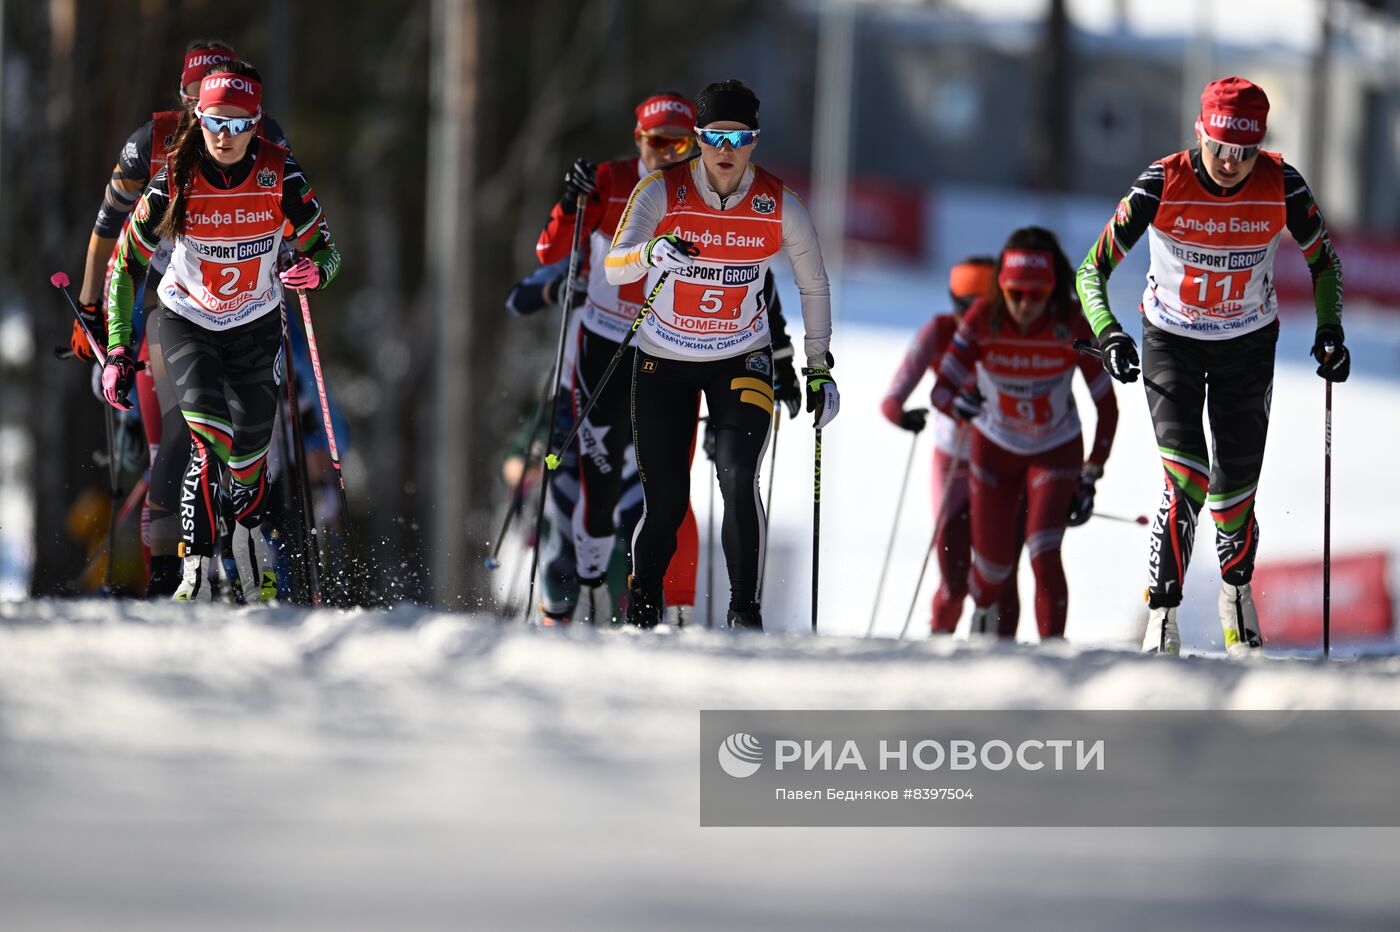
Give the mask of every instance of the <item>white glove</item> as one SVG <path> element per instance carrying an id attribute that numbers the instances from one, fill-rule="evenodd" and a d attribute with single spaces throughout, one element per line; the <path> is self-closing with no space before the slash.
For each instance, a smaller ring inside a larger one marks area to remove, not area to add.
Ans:
<path id="1" fill-rule="evenodd" d="M 653 238 L 648 244 L 646 250 L 646 261 L 651 267 L 672 272 L 683 270 L 691 266 L 693 258 L 699 255 L 699 250 L 694 245 L 674 234 Z"/>

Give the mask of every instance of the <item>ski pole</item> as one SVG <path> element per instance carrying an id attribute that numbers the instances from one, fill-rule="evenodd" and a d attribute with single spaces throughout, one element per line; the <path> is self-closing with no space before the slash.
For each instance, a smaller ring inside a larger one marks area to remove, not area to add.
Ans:
<path id="1" fill-rule="evenodd" d="M 348 504 L 344 478 L 335 437 L 333 424 L 307 296 L 303 289 L 297 289 L 312 365 L 312 370 L 316 383 L 326 437 L 333 467 L 335 471 L 340 508 L 344 518 L 350 570 L 359 583 L 363 583 L 364 576 L 359 563 L 352 518 Z M 358 587 L 353 580 L 346 590 L 353 593 Z"/>
<path id="2" fill-rule="evenodd" d="M 877 585 L 874 603 L 868 625 L 866 637 L 872 637 L 890 562 L 896 541 L 898 527 L 917 448 L 920 432 L 914 432 L 897 500 L 894 518 L 884 561 Z"/>
<path id="3" fill-rule="evenodd" d="M 104 574 L 104 589 L 110 594 L 112 584 L 116 537 L 118 502 L 121 496 L 120 477 L 125 432 L 121 430 L 116 418 L 116 412 L 111 405 L 104 405 L 107 446 L 109 490 L 109 522 L 107 538 L 108 557 Z"/>
<path id="4" fill-rule="evenodd" d="M 530 471 L 535 438 L 538 433 L 551 393 L 547 382 L 542 388 L 538 407 L 527 438 L 521 471 L 513 486 L 508 508 L 502 524 L 494 543 L 491 554 L 483 563 L 488 571 L 494 571 L 500 567 L 499 555 L 506 535 L 516 513 L 521 510 L 526 482 Z"/>
<path id="5" fill-rule="evenodd" d="M 548 413 L 550 420 L 549 439 L 553 438 L 555 413 L 558 409 L 562 366 L 568 335 L 578 270 L 584 213 L 587 194 L 578 193 L 575 203 L 575 221 L 571 244 L 567 277 L 564 291 L 560 327 L 552 373 L 552 390 Z M 552 470 L 559 464 L 556 457 L 554 464 L 541 471 L 540 491 L 534 526 L 534 535 L 524 614 L 527 622 L 531 612 L 538 565 L 543 523 Z"/>
<path id="6" fill-rule="evenodd" d="M 707 629 L 713 629 L 714 561 L 715 488 L 717 483 L 716 440 L 709 418 L 701 418 L 703 432 L 702 439 L 702 449 L 711 466 L 710 475 L 706 546 L 706 608 L 705 625 Z"/>
<path id="7" fill-rule="evenodd" d="M 813 554 L 811 624 L 813 633 L 817 633 L 818 627 L 820 553 L 821 468 L 822 450 L 822 427 L 815 427 L 813 484 Z"/>
<path id="8" fill-rule="evenodd" d="M 1331 380 L 1326 380 L 1325 387 L 1324 477 L 1323 579 L 1323 612 L 1322 619 L 1324 659 L 1330 659 L 1330 533 L 1332 502 L 1331 497 L 1332 453 L 1332 394 L 1333 384 Z M 1326 344 L 1325 349 L 1329 357 L 1334 350 L 1333 344 Z"/>
<path id="9" fill-rule="evenodd" d="M 596 388 L 557 450 L 546 455 L 545 462 L 550 471 L 556 469 L 560 462 L 560 451 L 566 450 L 573 442 L 582 425 L 601 396 L 607 383 L 624 356 L 637 332 L 651 311 L 653 302 L 660 292 L 669 276 L 669 271 L 663 271 L 632 323 L 630 328 L 601 377 Z M 698 255 L 698 248 L 689 245 L 687 255 Z"/>
<path id="10" fill-rule="evenodd" d="M 766 527 L 771 515 L 774 489 L 776 484 L 776 460 L 778 435 L 781 422 L 782 404 L 774 404 L 774 420 L 770 466 L 770 478 L 766 498 L 764 515 Z M 768 539 L 765 532 L 764 548 L 761 557 L 760 576 L 766 589 L 766 565 L 768 549 Z"/>
<path id="11" fill-rule="evenodd" d="M 50 276 L 50 282 L 64 297 L 73 314 L 84 334 L 98 362 L 105 366 L 107 354 L 105 350 L 101 348 L 95 336 L 84 321 L 80 309 L 68 289 L 70 281 L 66 273 L 62 271 L 57 271 Z M 139 371 L 146 369 L 146 362 L 136 360 L 134 364 L 134 370 Z"/>
<path id="12" fill-rule="evenodd" d="M 310 479 L 306 460 L 304 434 L 300 418 L 298 384 L 295 370 L 290 318 L 284 301 L 281 306 L 285 379 L 284 387 L 285 421 L 283 439 L 285 444 L 290 432 L 289 454 L 292 485 L 301 527 L 297 544 L 301 552 L 293 554 L 293 566 L 300 564 L 299 571 L 303 591 L 312 607 L 321 606 L 319 529 L 317 525 L 310 489 Z"/>
<path id="13" fill-rule="evenodd" d="M 911 623 L 918 602 L 919 594 L 929 563 L 946 521 L 953 487 L 960 463 L 964 463 L 968 466 L 970 482 L 970 451 L 965 460 L 959 458 L 958 451 L 962 451 L 967 428 L 965 423 L 960 423 L 957 427 L 953 444 L 954 455 L 949 459 L 948 472 L 944 479 L 935 524 L 905 620 L 898 638 L 903 639 Z"/>
<path id="14" fill-rule="evenodd" d="M 1131 517 L 1102 512 L 1095 509 L 1090 516 L 1092 518 L 1099 518 L 1112 521 L 1147 526 L 1150 522 L 1148 516 L 1144 515 L 1139 515 L 1135 517 Z"/>

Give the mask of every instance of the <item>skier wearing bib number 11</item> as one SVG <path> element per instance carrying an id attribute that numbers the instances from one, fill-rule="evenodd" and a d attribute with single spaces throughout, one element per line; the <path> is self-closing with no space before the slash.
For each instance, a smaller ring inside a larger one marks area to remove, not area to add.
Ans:
<path id="1" fill-rule="evenodd" d="M 722 540 L 730 581 L 729 628 L 761 629 L 762 553 L 766 543 L 766 520 L 759 492 L 759 467 L 769 440 L 774 404 L 771 328 L 763 296 L 767 267 L 780 251 L 789 257 L 797 283 L 804 322 L 808 408 L 821 428 L 839 411 L 839 395 L 830 374 L 830 289 L 813 225 L 804 204 L 773 175 L 750 163 L 759 134 L 759 100 L 745 84 L 732 80 L 707 85 L 696 101 L 696 130 L 702 157 L 646 176 L 631 193 L 606 260 L 607 278 L 616 285 L 647 278 L 648 293 L 660 286 L 650 313 L 640 325 L 633 371 L 632 412 L 635 447 L 644 494 L 644 514 L 634 535 L 628 623 L 653 628 L 663 618 L 661 583 L 674 552 L 676 534 L 689 500 L 689 454 L 697 399 L 703 391 L 716 433 L 716 463 L 724 508 Z"/>
<path id="2" fill-rule="evenodd" d="M 163 237 L 175 243 L 169 264 L 159 284 L 156 313 L 169 377 L 176 389 L 192 443 L 190 463 L 181 486 L 181 581 L 173 597 L 177 601 L 192 601 L 200 591 L 203 558 L 212 554 L 217 533 L 216 490 L 222 471 L 228 470 L 232 509 L 239 524 L 250 529 L 259 525 L 266 503 L 266 467 L 282 367 L 280 305 L 283 287 L 319 290 L 335 276 L 341 262 L 309 181 L 288 151 L 253 132 L 261 118 L 262 84 L 256 70 L 243 61 L 219 63 L 201 80 L 196 108 L 182 123 L 167 163 L 143 194 L 122 237 L 108 295 L 108 354 L 101 384 L 108 403 L 119 408 L 134 379 L 131 324 L 135 286 L 144 278 L 150 258 Z M 285 226 L 295 232 L 292 243 L 303 256 L 279 276 L 276 265 Z M 253 533 L 248 546 L 262 545 L 262 534 Z"/>
<path id="3" fill-rule="evenodd" d="M 1263 646 L 1250 584 L 1260 532 L 1253 510 L 1267 434 L 1278 328 L 1273 262 L 1280 241 L 1286 231 L 1301 247 L 1312 276 L 1317 325 L 1313 350 L 1319 377 L 1343 382 L 1349 373 L 1349 354 L 1343 342 L 1341 268 L 1316 202 L 1302 176 L 1276 153 L 1261 151 L 1269 105 L 1263 89 L 1241 77 L 1226 77 L 1205 86 L 1195 127 L 1198 147 L 1158 160 L 1139 176 L 1081 265 L 1077 278 L 1083 309 L 1098 338 L 1105 368 L 1119 382 L 1138 379 L 1137 345 L 1109 310 L 1105 281 L 1125 254 L 1146 232 L 1152 255 L 1142 303 L 1142 374 L 1165 475 L 1165 490 L 1152 529 L 1147 596 L 1149 617 L 1143 652 L 1179 654 L 1178 608 L 1201 507 L 1210 504 L 1223 583 L 1218 603 L 1227 654 L 1248 655 Z M 1212 434 L 1209 448 L 1202 424 L 1203 409 L 1208 413 Z"/>
<path id="4" fill-rule="evenodd" d="M 1068 595 L 1060 548 L 1066 525 L 1083 523 L 1092 513 L 1095 482 L 1101 476 L 1115 436 L 1118 412 L 1111 382 L 1093 358 L 1079 355 L 1072 344 L 1091 335 L 1073 296 L 1073 271 L 1052 232 L 1037 226 L 1013 231 L 998 260 L 996 293 L 969 308 L 941 361 L 931 399 L 934 408 L 971 424 L 970 452 L 972 544 L 972 569 L 967 583 L 975 605 L 970 631 L 977 635 L 998 635 L 998 598 L 1016 570 L 1018 519 L 1025 508 L 1025 541 L 1036 583 L 1035 617 L 1042 640 L 1063 637 L 1067 615 Z M 1097 426 L 1089 457 L 1084 461 L 1081 426 L 1070 383 L 1077 368 L 1085 380 L 1096 406 Z"/>

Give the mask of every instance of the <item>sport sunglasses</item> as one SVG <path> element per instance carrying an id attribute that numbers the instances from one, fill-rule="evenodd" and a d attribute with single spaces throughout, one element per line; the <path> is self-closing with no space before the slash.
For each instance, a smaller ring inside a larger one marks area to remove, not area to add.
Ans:
<path id="1" fill-rule="evenodd" d="M 694 143 L 694 137 L 688 135 L 676 137 L 649 133 L 637 133 L 638 138 L 642 139 L 652 149 L 664 153 L 668 152 L 676 156 L 682 156 L 690 151 Z"/>
<path id="2" fill-rule="evenodd" d="M 728 131 L 708 130 L 696 128 L 695 132 L 702 143 L 714 148 L 720 148 L 726 143 L 735 148 L 741 148 L 753 144 L 758 138 L 759 130 L 732 130 Z"/>
<path id="3" fill-rule="evenodd" d="M 235 136 L 248 132 L 254 128 L 261 119 L 261 114 L 251 117 L 222 117 L 207 115 L 196 109 L 195 114 L 204 128 L 212 134 L 216 135 L 222 132 Z"/>
<path id="4" fill-rule="evenodd" d="M 1203 146 L 1214 158 L 1237 161 L 1249 161 L 1260 153 L 1261 146 L 1237 146 L 1202 137 Z"/>
<path id="5" fill-rule="evenodd" d="M 1008 300 L 1022 302 L 1037 301 L 1046 299 L 1053 293 L 1053 288 L 1002 288 L 1004 294 Z"/>

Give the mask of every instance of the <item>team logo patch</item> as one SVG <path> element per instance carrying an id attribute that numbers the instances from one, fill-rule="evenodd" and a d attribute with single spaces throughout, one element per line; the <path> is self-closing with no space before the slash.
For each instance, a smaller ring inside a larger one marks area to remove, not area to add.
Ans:
<path id="1" fill-rule="evenodd" d="M 657 371 L 657 362 L 651 359 L 643 360 L 640 368 L 643 373 L 653 373 Z"/>
<path id="2" fill-rule="evenodd" d="M 685 184 L 681 184 L 677 189 L 676 196 L 676 202 L 680 204 L 685 202 L 688 192 L 687 186 Z"/>
<path id="3" fill-rule="evenodd" d="M 272 188 L 276 186 L 276 173 L 270 169 L 263 168 L 257 173 L 256 180 L 257 184 L 261 187 Z"/>
<path id="4" fill-rule="evenodd" d="M 150 216 L 150 207 L 147 199 L 144 197 L 139 200 L 134 212 L 134 219 L 139 222 L 145 221 Z"/>
<path id="5" fill-rule="evenodd" d="M 1123 226 L 1128 224 L 1131 217 L 1131 207 L 1129 199 L 1125 197 L 1121 199 L 1115 212 L 1114 220 L 1116 225 Z"/>
<path id="6" fill-rule="evenodd" d="M 776 208 L 776 202 L 772 196 L 765 194 L 757 194 L 751 200 L 752 209 L 757 213 L 762 214 L 772 214 Z"/>
<path id="7" fill-rule="evenodd" d="M 766 352 L 754 352 L 747 356 L 745 362 L 745 366 L 747 370 L 765 375 L 769 375 L 771 370 L 771 360 L 769 356 Z"/>

